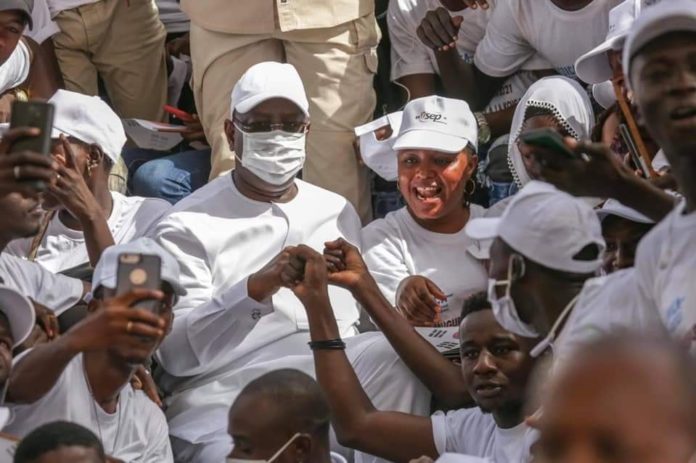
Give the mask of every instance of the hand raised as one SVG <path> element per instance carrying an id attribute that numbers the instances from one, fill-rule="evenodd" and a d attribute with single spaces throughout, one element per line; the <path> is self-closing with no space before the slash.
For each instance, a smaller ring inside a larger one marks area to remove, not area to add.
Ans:
<path id="1" fill-rule="evenodd" d="M 397 308 L 402 315 L 414 326 L 432 326 L 441 321 L 440 316 L 440 306 L 437 300 L 447 300 L 446 296 L 435 283 L 425 277 L 417 275 L 405 278 L 400 285 L 396 295 L 397 303 Z"/>
<path id="2" fill-rule="evenodd" d="M 441 51 L 456 50 L 456 42 L 463 19 L 461 16 L 452 17 L 447 9 L 440 7 L 436 9 L 428 11 L 418 27 L 416 31 L 418 37 L 424 45 L 431 49 Z"/>
<path id="3" fill-rule="evenodd" d="M 328 278 L 329 283 L 352 291 L 356 289 L 362 284 L 371 279 L 368 269 L 358 249 L 354 246 L 342 238 L 337 239 L 337 240 L 325 243 L 324 257 L 329 274 Z"/>

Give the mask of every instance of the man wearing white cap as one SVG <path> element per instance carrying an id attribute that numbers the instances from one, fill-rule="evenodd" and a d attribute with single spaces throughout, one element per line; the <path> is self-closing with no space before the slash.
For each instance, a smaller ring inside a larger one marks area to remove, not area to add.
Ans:
<path id="1" fill-rule="evenodd" d="M 147 234 L 169 209 L 169 204 L 162 200 L 137 197 L 126 197 L 119 193 L 109 191 L 108 180 L 111 169 L 119 160 L 126 138 L 120 119 L 101 98 L 60 90 L 49 100 L 55 107 L 52 153 L 58 164 L 58 179 L 49 189 L 43 201 L 44 209 L 51 211 L 51 219 L 38 236 L 12 242 L 7 249 L 8 253 L 34 261 L 53 272 L 61 272 L 81 266 L 96 265 L 103 249 L 115 243 L 124 243 Z"/>
<path id="2" fill-rule="evenodd" d="M 634 267 L 635 252 L 640 241 L 655 225 L 655 221 L 613 199 L 608 199 L 597 213 L 602 225 L 602 233 L 605 239 L 607 246 L 604 256 L 604 264 L 603 269 L 607 274 L 622 269 Z"/>
<path id="3" fill-rule="evenodd" d="M 182 266 L 181 282 L 189 292 L 177 305 L 173 331 L 157 353 L 166 374 L 160 385 L 170 393 L 167 410 L 175 455 L 179 461 L 221 461 L 229 452 L 229 437 L 226 429 L 228 408 L 246 383 L 265 372 L 280 368 L 296 368 L 313 375 L 312 360 L 306 344 L 309 339 L 307 318 L 302 305 L 287 287 L 302 275 L 302 262 L 289 261 L 288 247 L 305 244 L 320 251 L 327 241 L 341 237 L 356 244 L 360 242 L 360 221 L 352 205 L 343 197 L 295 178 L 304 165 L 306 133 L 309 129 L 309 105 L 299 76 L 292 65 L 268 62 L 252 66 L 236 84 L 232 94 L 231 118 L 224 123 L 227 140 L 239 160 L 232 173 L 216 179 L 176 205 L 154 232 L 159 243 L 173 254 Z M 368 385 L 369 392 L 384 393 L 385 407 L 409 409 L 419 388 L 408 384 L 409 372 L 400 363 L 387 360 L 386 364 L 402 373 L 395 383 L 401 382 L 399 394 L 391 393 L 381 384 Z M 355 335 L 359 313 L 351 295 L 342 288 L 329 290 L 343 338 Z M 360 358 L 376 369 L 389 370 L 378 358 Z M 365 370 L 365 375 L 376 379 L 374 372 Z M 390 348 L 387 355 L 396 356 Z"/>
<path id="4" fill-rule="evenodd" d="M 179 266 L 172 256 L 150 239 L 142 238 L 127 244 L 112 246 L 105 251 L 95 270 L 93 278 L 93 299 L 90 303 L 90 315 L 53 342 L 37 346 L 15 359 L 7 396 L 14 416 L 4 431 L 17 436 L 23 436 L 40 425 L 57 420 L 73 421 L 86 427 L 99 436 L 108 454 L 123 461 L 144 462 L 173 462 L 165 416 L 144 392 L 131 389 L 130 381 L 137 367 L 148 359 L 172 327 L 172 307 L 176 299 L 186 293 L 179 283 Z M 119 256 L 124 253 L 159 256 L 161 263 L 161 287 L 156 291 L 137 290 L 116 296 Z M 145 300 L 158 300 L 157 310 L 138 307 L 137 303 Z"/>
<path id="5" fill-rule="evenodd" d="M 494 239 L 490 252 L 488 295 L 498 322 L 506 329 L 521 336 L 534 338 L 545 337 L 531 352 L 531 356 L 539 356 L 549 348 L 562 329 L 569 314 L 575 306 L 584 283 L 600 269 L 605 246 L 598 217 L 589 205 L 543 182 L 532 181 L 513 197 L 502 217 L 474 219 L 467 226 L 466 231 L 473 238 L 479 240 Z"/>

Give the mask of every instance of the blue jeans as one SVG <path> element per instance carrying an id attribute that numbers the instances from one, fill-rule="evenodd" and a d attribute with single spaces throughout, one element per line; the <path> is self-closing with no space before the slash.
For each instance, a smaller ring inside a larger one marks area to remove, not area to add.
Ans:
<path id="1" fill-rule="evenodd" d="M 185 151 L 153 159 L 154 155 L 152 151 L 140 149 L 132 149 L 124 152 L 124 158 L 129 168 L 130 176 L 130 189 L 133 194 L 139 196 L 160 198 L 174 204 L 207 183 L 210 172 L 210 149 Z"/>
<path id="2" fill-rule="evenodd" d="M 489 181 L 489 207 L 493 206 L 496 203 L 506 198 L 515 194 L 518 190 L 517 184 L 514 181 L 509 183 L 505 182 L 499 182 Z"/>

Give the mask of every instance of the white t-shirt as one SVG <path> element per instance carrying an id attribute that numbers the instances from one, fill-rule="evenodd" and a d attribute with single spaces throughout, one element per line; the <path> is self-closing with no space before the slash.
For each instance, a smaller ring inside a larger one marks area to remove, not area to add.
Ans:
<path id="1" fill-rule="evenodd" d="M 148 235 L 151 231 L 171 207 L 169 203 L 160 199 L 136 197 L 128 197 L 116 192 L 111 192 L 113 203 L 111 214 L 107 222 L 115 244 L 127 243 L 137 238 Z M 56 214 L 53 218 L 39 247 L 35 261 L 52 272 L 60 272 L 83 264 L 89 261 L 89 257 L 86 246 L 83 232 L 66 227 Z M 7 247 L 6 251 L 11 254 L 25 259 L 30 251 L 33 238 L 12 241 Z"/>
<path id="2" fill-rule="evenodd" d="M 87 4 L 96 3 L 104 0 L 47 0 L 49 8 L 51 13 L 51 17 L 55 17 L 60 11 L 76 8 Z"/>
<path id="3" fill-rule="evenodd" d="M 638 289 L 637 299 L 648 308 L 656 308 L 668 333 L 679 341 L 691 346 L 691 352 L 696 352 L 696 213 L 684 214 L 686 202 L 682 201 L 673 211 L 647 234 L 640 243 L 636 255 L 635 269 Z"/>
<path id="4" fill-rule="evenodd" d="M 29 75 L 31 64 L 31 53 L 28 47 L 21 39 L 7 61 L 0 66 L 0 93 L 3 93 L 18 86 L 26 81 Z"/>
<path id="5" fill-rule="evenodd" d="M 7 254 L 3 252 L 0 256 L 0 276 L 6 285 L 15 289 L 24 295 L 54 311 L 58 315 L 78 303 L 82 298 L 84 290 L 84 284 L 79 280 L 52 273 L 37 264 Z"/>
<path id="6" fill-rule="evenodd" d="M 167 33 L 175 33 L 188 32 L 190 28 L 190 21 L 187 15 L 181 10 L 179 1 L 175 0 L 156 0 L 156 2 L 159 12 L 160 19 L 165 27 Z"/>
<path id="7" fill-rule="evenodd" d="M 635 269 L 631 268 L 618 271 L 609 275 L 590 279 L 585 284 L 572 311 L 554 344 L 554 367 L 562 367 L 575 350 L 585 344 L 604 335 L 628 331 L 657 336 L 665 334 L 664 327 L 656 310 L 640 303 Z"/>
<path id="8" fill-rule="evenodd" d="M 623 0 L 594 0 L 588 5 L 578 11 L 566 11 L 553 4 L 551 0 L 507 0 L 498 4 L 488 25 L 485 36 L 476 50 L 475 63 L 479 70 L 488 75 L 496 77 L 502 77 L 511 75 L 523 67 L 527 69 L 554 69 L 560 74 L 575 78 L 574 63 L 576 59 L 605 40 L 608 28 L 608 12 Z"/>
<path id="9" fill-rule="evenodd" d="M 440 0 L 394 0 L 389 3 L 387 15 L 391 45 L 392 66 L 390 79 L 395 80 L 407 75 L 420 74 L 440 74 L 434 51 L 424 45 L 418 37 L 416 31 L 428 11 L 441 7 Z M 460 55 L 466 62 L 473 62 L 474 54 L 477 46 L 484 36 L 487 24 L 495 8 L 496 3 L 490 1 L 488 10 L 468 8 L 459 12 L 450 12 L 451 16 L 463 16 L 463 21 L 457 40 L 457 48 Z M 535 79 L 533 73 L 521 72 L 511 77 L 494 96 L 485 111 L 494 112 L 516 104 Z"/>
<path id="10" fill-rule="evenodd" d="M 85 377 L 82 353 L 69 363 L 52 389 L 43 397 L 33 404 L 23 405 L 8 404 L 13 414 L 10 423 L 2 430 L 14 436 L 23 437 L 37 427 L 56 420 L 63 420 L 77 423 L 87 428 L 100 437 L 108 454 L 127 462 L 158 463 L 174 462 L 168 436 L 168 427 L 163 412 L 141 391 L 135 391 L 128 383 L 120 393 L 117 411 L 113 414 L 108 414 L 93 400 Z M 30 350 L 15 359 L 14 364 L 19 363 Z"/>
<path id="11" fill-rule="evenodd" d="M 438 412 L 431 416 L 434 443 L 439 455 L 448 452 L 488 458 L 495 463 L 524 463 L 531 460 L 530 453 L 531 446 L 537 439 L 537 433 L 522 423 L 513 428 L 507 429 L 499 428 L 490 414 L 483 413 L 479 408 L 475 408 L 455 410 L 446 413 Z"/>
<path id="12" fill-rule="evenodd" d="M 418 225 L 406 208 L 406 206 L 368 225 L 362 230 L 363 255 L 368 268 L 385 296 L 392 304 L 396 304 L 396 294 L 399 284 L 408 276 L 421 275 L 433 281 L 448 297 L 448 310 L 443 311 L 442 318 L 446 325 L 457 327 L 464 301 L 470 294 L 487 289 L 487 273 L 482 263 L 471 255 L 466 249 L 475 242 L 465 234 L 464 229 L 455 234 L 442 234 L 429 231 Z M 473 219 L 484 215 L 485 211 L 481 206 L 471 205 L 469 218 Z"/>
<path id="13" fill-rule="evenodd" d="M 28 36 L 39 44 L 41 44 L 47 39 L 60 32 L 60 29 L 56 23 L 52 20 L 48 5 L 47 0 L 34 0 L 34 4 L 31 16 L 32 16 L 33 26 L 30 30 L 28 26 L 24 30 L 24 35 Z"/>

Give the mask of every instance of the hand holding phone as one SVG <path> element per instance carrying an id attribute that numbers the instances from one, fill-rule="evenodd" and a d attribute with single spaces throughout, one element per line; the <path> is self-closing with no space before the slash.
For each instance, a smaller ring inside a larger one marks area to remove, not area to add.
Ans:
<path id="1" fill-rule="evenodd" d="M 136 289 L 160 290 L 161 284 L 161 260 L 159 256 L 154 255 L 124 253 L 119 256 L 117 272 L 117 282 L 116 295 L 119 296 L 129 293 Z M 136 303 L 135 306 L 141 308 L 151 311 L 153 313 L 158 314 L 160 301 L 154 300 L 144 300 Z"/>

